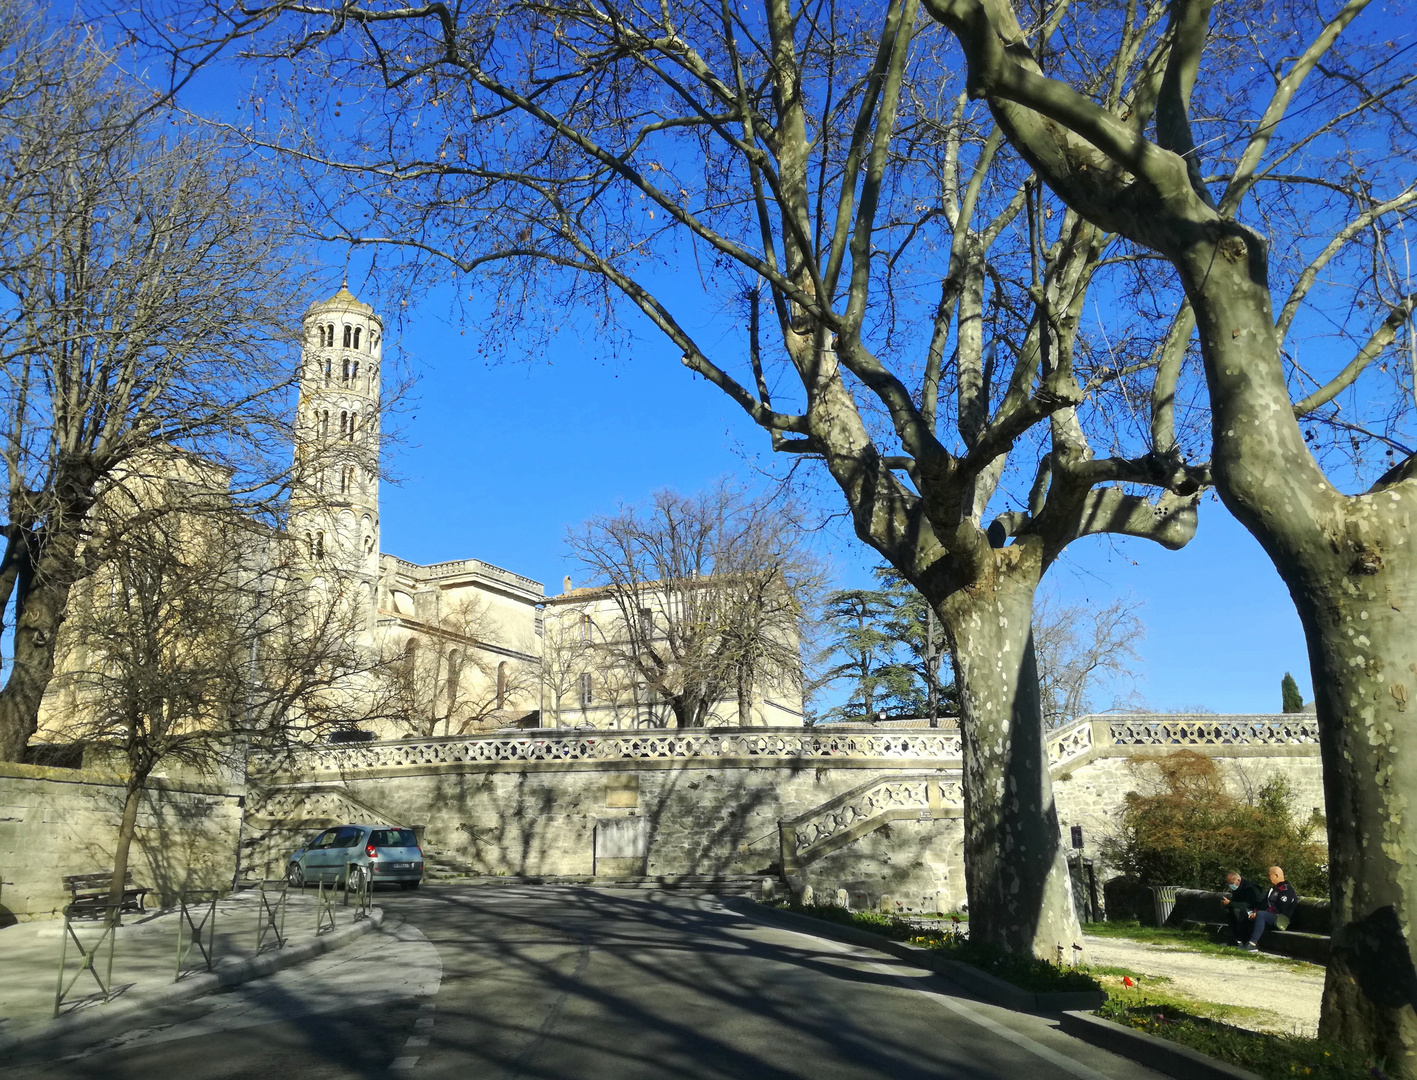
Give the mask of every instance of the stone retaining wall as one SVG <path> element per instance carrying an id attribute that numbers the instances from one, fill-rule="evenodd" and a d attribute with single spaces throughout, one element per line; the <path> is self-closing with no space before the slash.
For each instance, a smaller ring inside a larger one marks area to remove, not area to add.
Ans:
<path id="1" fill-rule="evenodd" d="M 0 924 L 57 916 L 68 901 L 62 876 L 111 870 L 125 791 L 120 778 L 101 772 L 0 763 Z M 229 886 L 232 879 L 241 810 L 237 793 L 195 784 L 168 784 L 155 779 L 140 810 L 129 862 L 135 882 L 157 891 L 148 904 L 171 903 L 180 889 Z"/>

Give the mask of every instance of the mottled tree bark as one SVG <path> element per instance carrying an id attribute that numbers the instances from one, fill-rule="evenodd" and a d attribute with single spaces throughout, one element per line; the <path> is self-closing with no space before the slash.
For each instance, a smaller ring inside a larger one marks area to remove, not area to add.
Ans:
<path id="1" fill-rule="evenodd" d="M 951 643 L 960 697 L 964 776 L 965 864 L 972 940 L 986 941 L 1016 953 L 1027 953 L 1056 962 L 1070 963 L 1084 955 L 1073 947 L 1082 943 L 1051 784 L 1032 635 L 1032 603 L 1043 569 L 1037 543 L 1001 549 L 997 572 L 988 583 L 952 594 L 939 607 Z"/>
<path id="2" fill-rule="evenodd" d="M 1392 1075 L 1417 1076 L 1417 767 L 1417 727 L 1408 709 L 1417 710 L 1417 558 L 1417 480 L 1398 475 L 1364 495 L 1346 496 L 1331 486 L 1306 447 L 1285 385 L 1266 278 L 1264 242 L 1257 236 L 1233 228 L 1221 240 L 1197 244 L 1179 261 L 1197 315 L 1214 411 L 1215 474 L 1223 500 L 1268 552 L 1296 604 L 1307 642 L 1319 725 L 1328 818 L 1332 951 L 1326 978 L 1320 1033 L 1387 1060 Z"/>

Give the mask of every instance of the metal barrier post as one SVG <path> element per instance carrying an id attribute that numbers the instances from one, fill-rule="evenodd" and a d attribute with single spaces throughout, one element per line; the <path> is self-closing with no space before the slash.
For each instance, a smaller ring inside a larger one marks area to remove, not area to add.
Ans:
<path id="1" fill-rule="evenodd" d="M 179 895 L 180 911 L 177 929 L 177 945 L 174 981 L 180 980 L 182 973 L 182 965 L 194 945 L 202 955 L 206 969 L 209 973 L 214 965 L 216 909 L 220 891 L 213 889 L 183 890 Z M 202 900 L 198 906 L 207 906 L 207 911 L 198 922 L 193 920 L 189 897 L 210 897 L 210 901 Z M 191 938 L 184 950 L 183 946 L 184 922 L 191 931 Z M 202 941 L 204 930 L 209 941 L 210 947 Z"/>
<path id="2" fill-rule="evenodd" d="M 90 949 L 86 949 L 73 928 L 71 905 L 64 907 L 64 929 L 61 939 L 61 953 L 53 1015 L 58 1016 L 63 1001 L 86 969 L 97 982 L 105 1003 L 111 998 L 112 973 L 115 934 L 122 903 L 114 904 L 84 904 L 85 910 L 104 909 L 104 929 L 98 940 Z M 67 943 L 71 937 L 83 958 L 80 967 L 66 985 L 64 978 L 67 959 Z M 108 947 L 104 976 L 100 976 L 94 964 L 106 941 Z"/>
<path id="3" fill-rule="evenodd" d="M 354 893 L 355 905 L 354 920 L 357 921 L 367 917 L 371 906 L 372 876 L 368 869 L 357 863 L 350 863 L 346 865 L 344 905 L 349 906 L 351 889 Z"/>
<path id="4" fill-rule="evenodd" d="M 315 933 L 317 937 L 323 933 L 335 929 L 335 918 L 333 898 L 338 882 L 331 883 L 327 893 L 324 881 L 322 881 L 317 884 Z"/>
<path id="5" fill-rule="evenodd" d="M 256 954 L 260 953 L 267 935 L 275 937 L 277 948 L 284 948 L 285 942 L 284 927 L 288 882 L 283 879 L 263 879 L 259 885 L 256 936 Z M 270 893 L 277 894 L 273 907 Z"/>

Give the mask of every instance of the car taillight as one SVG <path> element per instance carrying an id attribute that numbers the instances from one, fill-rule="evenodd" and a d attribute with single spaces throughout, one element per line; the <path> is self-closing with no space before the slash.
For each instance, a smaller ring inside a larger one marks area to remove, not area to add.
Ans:
<path id="1" fill-rule="evenodd" d="M 366 845 L 365 851 L 367 856 L 372 859 L 377 857 L 377 849 L 375 845 L 371 843 Z"/>

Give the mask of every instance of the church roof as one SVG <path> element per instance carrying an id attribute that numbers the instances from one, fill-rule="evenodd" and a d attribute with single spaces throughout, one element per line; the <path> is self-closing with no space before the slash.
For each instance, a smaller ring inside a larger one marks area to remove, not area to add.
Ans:
<path id="1" fill-rule="evenodd" d="M 307 312 L 329 308 L 358 311 L 372 315 L 375 311 L 371 306 L 362 302 L 348 290 L 347 283 L 343 283 L 338 291 L 325 301 L 318 301 L 310 306 Z"/>

